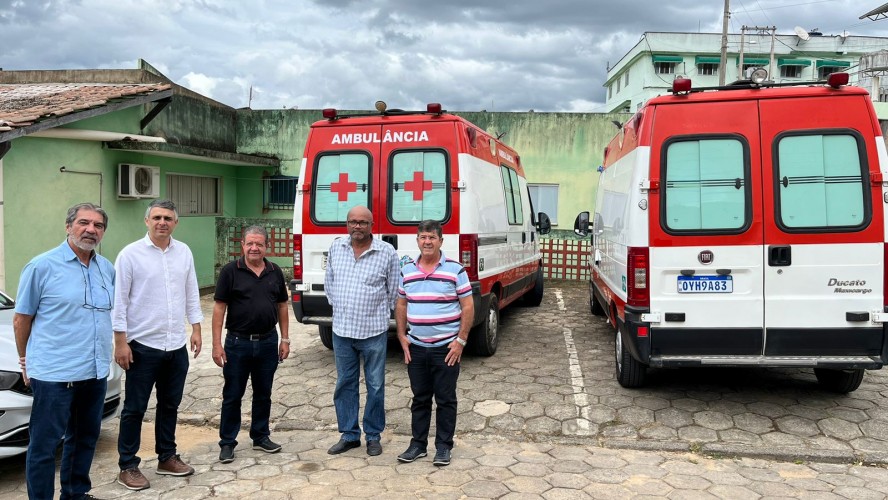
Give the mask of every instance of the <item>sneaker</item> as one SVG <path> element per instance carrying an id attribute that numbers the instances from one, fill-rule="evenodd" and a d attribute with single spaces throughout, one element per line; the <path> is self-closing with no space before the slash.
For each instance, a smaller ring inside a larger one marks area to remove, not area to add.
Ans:
<path id="1" fill-rule="evenodd" d="M 267 436 L 259 441 L 253 442 L 252 448 L 255 450 L 261 450 L 267 453 L 278 453 L 281 449 L 281 445 L 278 444 L 272 441 Z"/>
<path id="2" fill-rule="evenodd" d="M 194 468 L 185 463 L 181 460 L 179 455 L 174 455 L 167 460 L 158 463 L 156 473 L 160 475 L 183 476 L 189 476 L 195 472 Z"/>
<path id="3" fill-rule="evenodd" d="M 150 487 L 150 484 L 146 477 L 142 474 L 138 467 L 123 470 L 119 473 L 117 482 L 130 490 L 137 491 L 146 489 Z"/>
<path id="4" fill-rule="evenodd" d="M 231 463 L 234 459 L 234 446 L 230 445 L 223 445 L 220 452 L 219 457 L 219 461 L 222 463 Z"/>
<path id="5" fill-rule="evenodd" d="M 440 448 L 436 450 L 436 453 L 433 460 L 433 465 L 438 466 L 446 466 L 450 464 L 451 460 L 451 449 Z"/>
<path id="6" fill-rule="evenodd" d="M 411 445 L 408 449 L 397 457 L 398 461 L 406 463 L 410 463 L 420 458 L 427 456 L 427 451 L 415 445 Z"/>

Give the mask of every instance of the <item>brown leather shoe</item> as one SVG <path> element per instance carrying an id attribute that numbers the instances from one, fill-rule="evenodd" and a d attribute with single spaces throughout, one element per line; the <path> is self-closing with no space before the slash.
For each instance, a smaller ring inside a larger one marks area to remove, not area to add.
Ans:
<path id="1" fill-rule="evenodd" d="M 158 463 L 157 469 L 156 473 L 161 475 L 184 476 L 189 476 L 195 472 L 194 468 L 185 463 L 181 460 L 179 455 L 174 455 L 165 461 Z"/>
<path id="2" fill-rule="evenodd" d="M 130 490 L 137 491 L 146 489 L 150 487 L 150 483 L 137 467 L 129 469 L 120 472 L 118 477 L 117 482 Z"/>

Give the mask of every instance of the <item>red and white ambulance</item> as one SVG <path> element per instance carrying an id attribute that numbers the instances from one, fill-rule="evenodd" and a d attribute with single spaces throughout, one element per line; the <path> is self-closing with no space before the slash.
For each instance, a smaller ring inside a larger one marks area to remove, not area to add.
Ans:
<path id="1" fill-rule="evenodd" d="M 616 377 L 621 385 L 632 388 L 644 384 L 647 367 L 724 366 L 811 367 L 824 389 L 850 393 L 860 385 L 865 369 L 880 369 L 888 360 L 886 268 L 886 218 L 888 158 L 881 130 L 866 90 L 847 85 L 848 74 L 832 74 L 827 82 L 811 82 L 801 86 L 767 85 L 758 69 L 752 80 L 720 88 L 692 89 L 690 79 L 676 79 L 672 95 L 651 99 L 625 124 L 606 149 L 592 220 L 587 212 L 579 215 L 575 229 L 580 234 L 592 233 L 590 304 L 593 313 L 606 315 L 615 330 Z"/>
<path id="2" fill-rule="evenodd" d="M 334 239 L 347 234 L 345 223 L 348 211 L 357 204 L 369 207 L 374 216 L 373 236 L 393 245 L 404 259 L 417 256 L 416 229 L 419 221 L 430 219 L 442 221 L 444 254 L 463 263 L 472 285 L 476 319 L 468 341 L 474 353 L 489 356 L 497 350 L 499 310 L 520 298 L 531 305 L 539 305 L 543 295 L 543 277 L 538 235 L 548 232 L 551 224 L 545 214 L 534 215 L 519 154 L 469 121 L 443 111 L 440 104 L 429 104 L 426 111 L 386 110 L 384 103 L 377 102 L 377 113 L 340 115 L 335 109 L 323 110 L 324 119 L 311 125 L 299 177 L 294 213 L 294 278 L 291 283 L 292 305 L 298 322 L 318 325 L 322 344 L 332 349 L 332 312 L 324 291 L 324 276 L 328 249 Z"/>

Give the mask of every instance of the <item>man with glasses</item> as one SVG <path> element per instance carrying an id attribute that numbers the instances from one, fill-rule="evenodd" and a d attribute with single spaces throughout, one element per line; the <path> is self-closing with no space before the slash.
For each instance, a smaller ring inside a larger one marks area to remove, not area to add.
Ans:
<path id="1" fill-rule="evenodd" d="M 111 312 L 116 272 L 109 261 L 95 252 L 107 228 L 108 216 L 102 208 L 90 203 L 82 203 L 69 208 L 65 222 L 67 238 L 61 245 L 34 258 L 22 270 L 17 296 L 13 326 L 24 382 L 34 391 L 29 427 L 30 438 L 26 460 L 26 480 L 29 497 L 33 499 L 53 499 L 55 452 L 60 440 L 63 444 L 60 472 L 61 498 L 90 498 L 91 483 L 89 473 L 99 435 L 111 358 Z"/>
<path id="2" fill-rule="evenodd" d="M 398 255 L 391 245 L 373 237 L 371 231 L 373 220 L 370 210 L 363 206 L 354 206 L 347 214 L 348 237 L 336 238 L 329 249 L 324 286 L 328 301 L 333 308 L 333 344 L 337 375 L 334 403 L 341 439 L 328 450 L 328 454 L 338 454 L 360 446 L 361 428 L 358 423 L 360 363 L 363 357 L 365 381 L 367 392 L 363 423 L 368 455 L 375 456 L 383 453 L 379 437 L 385 426 L 384 394 L 387 333 L 396 297 L 400 270 Z"/>
<path id="3" fill-rule="evenodd" d="M 140 459 L 137 454 L 140 448 L 141 428 L 152 390 L 156 388 L 155 451 L 158 455 L 157 475 L 186 476 L 194 474 L 194 469 L 181 460 L 177 452 L 175 437 L 178 408 L 182 398 L 189 364 L 185 320 L 191 325 L 190 346 L 195 358 L 200 353 L 202 341 L 200 323 L 203 319 L 199 301 L 199 293 L 192 253 L 188 246 L 171 236 L 179 220 L 175 204 L 168 200 L 153 200 L 146 209 L 145 220 L 148 231 L 145 237 L 126 246 L 118 255 L 115 266 L 119 280 L 116 287 L 113 323 L 116 362 L 126 371 L 125 398 L 120 420 L 118 441 L 119 467 L 118 483 L 131 490 L 143 490 L 151 485 L 139 469 Z"/>

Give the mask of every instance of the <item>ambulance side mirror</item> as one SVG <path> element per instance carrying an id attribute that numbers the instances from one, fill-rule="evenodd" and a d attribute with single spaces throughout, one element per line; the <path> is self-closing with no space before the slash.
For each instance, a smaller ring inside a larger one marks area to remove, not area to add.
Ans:
<path id="1" fill-rule="evenodd" d="M 549 233 L 551 229 L 551 222 L 549 216 L 543 212 L 539 212 L 538 215 L 537 231 L 540 235 L 544 235 Z"/>
<path id="2" fill-rule="evenodd" d="M 584 237 L 588 235 L 590 227 L 589 218 L 590 215 L 588 211 L 584 211 L 579 214 L 575 220 L 574 227 L 574 232 L 579 236 Z"/>

